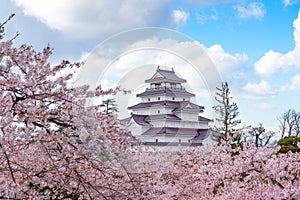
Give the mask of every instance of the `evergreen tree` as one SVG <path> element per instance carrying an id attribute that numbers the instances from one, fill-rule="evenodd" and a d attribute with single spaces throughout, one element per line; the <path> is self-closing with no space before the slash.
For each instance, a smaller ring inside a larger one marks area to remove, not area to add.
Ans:
<path id="1" fill-rule="evenodd" d="M 300 137 L 294 136 L 287 136 L 283 138 L 278 141 L 278 144 L 280 147 L 279 153 L 286 153 L 290 151 L 295 153 L 296 152 L 300 152 L 300 147 L 299 149 L 298 143 L 300 143 Z"/>
<path id="2" fill-rule="evenodd" d="M 99 106 L 104 107 L 105 110 L 104 111 L 105 114 L 113 114 L 114 112 L 118 112 L 118 109 L 114 99 L 106 99 L 108 100 L 103 100 L 101 105 Z"/>
<path id="3" fill-rule="evenodd" d="M 238 119 L 237 118 L 239 114 L 239 113 L 237 104 L 235 102 L 231 102 L 230 99 L 231 99 L 229 87 L 227 83 L 228 82 L 222 83 L 221 88 L 217 87 L 216 90 L 217 88 L 215 99 L 218 103 L 219 104 L 213 107 L 215 111 L 218 116 L 216 119 L 216 123 L 214 127 L 214 133 L 212 134 L 212 138 L 220 143 L 223 140 L 227 141 L 231 140 L 236 143 L 241 143 L 241 136 L 235 127 L 242 122 Z"/>

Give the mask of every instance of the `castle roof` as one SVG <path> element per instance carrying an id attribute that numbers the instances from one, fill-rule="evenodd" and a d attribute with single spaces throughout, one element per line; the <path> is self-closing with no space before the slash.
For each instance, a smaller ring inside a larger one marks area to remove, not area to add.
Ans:
<path id="1" fill-rule="evenodd" d="M 144 81 L 147 83 L 153 83 L 168 82 L 181 83 L 185 83 L 186 81 L 186 80 L 181 78 L 176 75 L 173 69 L 171 71 L 169 70 L 164 70 L 159 68 L 159 65 L 156 72 L 150 79 Z"/>
<path id="2" fill-rule="evenodd" d="M 191 93 L 184 90 L 175 90 L 174 88 L 174 90 L 166 88 L 164 88 L 159 90 L 155 89 L 156 90 L 147 89 L 146 91 L 136 95 L 138 97 L 142 97 L 155 95 L 159 95 L 174 96 L 179 96 L 192 97 L 196 95 Z"/>
<path id="3" fill-rule="evenodd" d="M 154 135 L 158 134 L 173 135 L 193 135 L 195 136 L 191 139 L 194 140 L 201 140 L 205 139 L 208 135 L 209 133 L 209 129 L 202 129 L 184 128 L 166 127 L 154 127 L 156 128 L 152 128 L 141 134 L 144 135 Z"/>
<path id="4" fill-rule="evenodd" d="M 123 122 L 127 122 L 127 123 L 132 119 L 138 124 L 144 126 L 151 126 L 150 122 L 153 120 L 162 120 L 160 119 L 173 120 L 179 121 L 182 119 L 177 116 L 173 114 L 166 114 L 148 115 L 142 115 L 132 114 L 131 117 L 122 120 Z M 213 120 L 203 117 L 199 116 L 198 119 L 199 122 L 202 121 L 208 122 L 212 122 Z"/>
<path id="5" fill-rule="evenodd" d="M 198 116 L 198 121 L 209 122 L 214 122 L 212 121 L 214 120 L 210 119 L 200 116 Z"/>
<path id="6" fill-rule="evenodd" d="M 148 115 L 132 115 L 133 120 L 138 124 L 144 126 L 150 126 L 150 124 L 145 120 L 147 116 Z"/>
<path id="7" fill-rule="evenodd" d="M 182 102 L 174 101 L 157 101 L 153 102 L 145 102 L 139 103 L 133 106 L 128 107 L 128 109 L 132 110 L 137 109 L 149 108 L 154 107 L 158 107 L 156 106 L 162 107 L 160 106 L 172 108 L 175 109 L 172 111 L 190 110 L 196 111 L 199 112 L 203 112 L 204 108 L 203 106 L 200 106 L 196 104 L 192 103 L 188 101 L 180 101 Z"/>
<path id="8" fill-rule="evenodd" d="M 201 106 L 195 104 L 188 101 L 182 101 L 184 102 L 179 102 L 179 106 L 174 109 L 173 112 L 185 110 L 195 111 L 199 112 L 203 112 L 204 108 L 205 107 Z"/>
<path id="9" fill-rule="evenodd" d="M 156 128 L 152 128 L 141 134 L 144 135 L 152 135 L 161 134 L 172 135 L 176 135 L 180 133 L 180 132 L 184 132 L 185 134 L 196 135 L 197 133 L 197 129 L 189 128 L 183 128 L 167 127 L 154 127 Z"/>

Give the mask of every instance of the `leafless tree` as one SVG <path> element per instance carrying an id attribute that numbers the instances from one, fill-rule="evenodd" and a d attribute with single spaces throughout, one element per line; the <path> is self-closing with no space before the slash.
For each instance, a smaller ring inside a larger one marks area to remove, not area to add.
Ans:
<path id="1" fill-rule="evenodd" d="M 280 127 L 281 133 L 281 138 L 283 138 L 285 134 L 287 127 L 287 121 L 285 119 L 285 115 L 283 114 L 279 116 L 278 119 L 278 120 L 280 124 L 279 129 Z"/>
<path id="2" fill-rule="evenodd" d="M 300 113 L 295 111 L 294 109 L 289 109 L 281 115 L 278 119 L 280 123 L 281 134 L 281 138 L 284 138 L 285 135 L 290 136 L 294 135 L 299 136 L 300 134 Z"/>
<path id="3" fill-rule="evenodd" d="M 247 142 L 256 146 L 256 147 L 260 147 L 268 145 L 271 143 L 271 139 L 275 134 L 276 133 L 272 131 L 268 131 L 263 127 L 262 123 L 261 125 L 260 123 L 258 127 L 254 127 L 250 128 L 250 129 L 246 135 L 248 135 L 247 140 Z"/>
<path id="4" fill-rule="evenodd" d="M 300 136 L 300 112 L 294 112 L 294 117 L 293 115 L 294 119 L 294 128 L 293 128 L 295 136 Z"/>

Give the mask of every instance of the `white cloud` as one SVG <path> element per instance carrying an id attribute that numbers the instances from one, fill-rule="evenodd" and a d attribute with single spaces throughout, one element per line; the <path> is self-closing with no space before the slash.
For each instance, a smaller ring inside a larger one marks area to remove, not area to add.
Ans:
<path id="1" fill-rule="evenodd" d="M 295 75 L 292 79 L 291 83 L 289 87 L 290 90 L 299 90 L 300 88 L 300 74 L 296 74 L 298 75 Z"/>
<path id="2" fill-rule="evenodd" d="M 257 61 L 254 66 L 257 73 L 261 75 L 270 75 L 277 71 L 279 69 L 284 69 L 293 64 L 291 57 L 292 58 L 291 52 L 287 54 L 284 55 L 278 52 L 273 52 L 275 51 L 271 50 L 267 52 L 266 52 L 264 56 Z"/>
<path id="3" fill-rule="evenodd" d="M 285 7 L 293 5 L 298 3 L 300 1 L 298 0 L 283 0 L 283 3 Z"/>
<path id="4" fill-rule="evenodd" d="M 232 78 L 232 75 L 238 72 L 236 70 L 241 68 L 247 61 L 248 60 L 248 56 L 245 54 L 240 54 L 238 53 L 233 55 L 229 53 L 225 52 L 221 45 L 217 44 L 215 44 L 208 48 L 207 49 L 208 54 L 215 64 L 222 75 L 223 76 L 230 75 Z"/>
<path id="5" fill-rule="evenodd" d="M 272 88 L 270 84 L 263 80 L 259 83 L 248 83 L 242 88 L 244 92 L 247 92 L 242 96 L 245 98 L 263 98 L 273 96 L 275 95 L 274 89 Z"/>
<path id="6" fill-rule="evenodd" d="M 300 88 L 300 74 L 298 74 L 293 77 L 289 86 L 288 89 L 293 90 L 299 90 Z"/>
<path id="7" fill-rule="evenodd" d="M 250 2 L 248 6 L 245 7 L 240 5 L 235 7 L 235 8 L 238 12 L 238 17 L 243 19 L 248 18 L 253 18 L 262 19 L 264 16 L 266 12 L 265 7 L 264 9 L 264 4 L 260 2 Z"/>
<path id="8" fill-rule="evenodd" d="M 216 4 L 223 4 L 221 3 L 225 4 L 237 2 L 242 2 L 245 0 L 187 0 L 185 1 L 191 3 L 196 4 L 203 7 L 206 6 L 208 6 Z"/>
<path id="9" fill-rule="evenodd" d="M 146 26 L 166 26 L 170 25 L 171 16 L 169 16 L 168 8 L 170 4 L 170 0 L 163 0 L 154 2 L 150 0 L 143 0 L 145 1 L 135 0 L 130 1 L 122 0 L 107 1 L 91 0 L 42 0 L 13 0 L 17 6 L 21 7 L 26 15 L 32 16 L 53 29 L 61 31 L 68 34 L 73 37 L 89 38 L 100 37 L 106 37 L 128 29 Z"/>
<path id="10" fill-rule="evenodd" d="M 255 107 L 261 110 L 269 110 L 274 108 L 274 105 L 268 103 L 262 102 L 263 103 L 256 104 Z"/>
<path id="11" fill-rule="evenodd" d="M 300 90 L 300 74 L 295 75 L 293 78 L 292 78 L 290 83 L 287 83 L 280 88 L 281 91 L 290 90 Z"/>
<path id="12" fill-rule="evenodd" d="M 185 24 L 190 14 L 188 14 L 190 13 L 182 10 L 174 10 L 172 13 L 172 15 L 173 19 L 176 24 L 176 25 L 180 25 Z"/>
<path id="13" fill-rule="evenodd" d="M 271 50 L 265 53 L 265 55 L 258 60 L 255 64 L 254 66 L 257 74 L 262 75 L 271 75 L 277 71 L 279 70 L 283 70 L 287 69 L 292 66 L 299 67 L 300 67 L 300 15 L 300 11 L 299 11 L 297 19 L 293 21 L 294 31 L 294 37 L 295 45 L 294 49 L 284 54 Z"/>
<path id="14" fill-rule="evenodd" d="M 220 82 L 216 83 L 213 87 L 206 85 L 218 80 L 219 73 L 229 81 L 233 78 L 232 73 L 238 73 L 242 64 L 247 61 L 247 56 L 242 54 L 231 55 L 224 50 L 221 45 L 214 45 L 208 48 L 195 41 L 179 41 L 168 38 L 164 39 L 152 38 L 137 41 L 129 45 L 126 45 L 121 48 L 117 47 L 115 49 L 116 53 L 110 53 L 112 49 L 103 49 L 99 48 L 89 56 L 86 63 L 88 68 L 81 70 L 82 84 L 87 82 L 92 84 L 102 79 L 109 81 L 105 83 L 106 87 L 118 82 L 127 89 L 135 90 L 135 88 L 143 85 L 145 79 L 150 77 L 154 72 L 154 68 L 158 65 L 173 67 L 178 74 L 187 80 L 188 84 L 184 87 L 192 89 L 192 92 L 197 93 L 197 97 L 202 99 L 200 103 L 209 98 L 213 98 L 215 92 L 215 88 Z M 207 74 L 206 70 L 210 71 L 211 69 L 215 69 L 216 73 Z M 124 105 L 124 112 L 125 112 L 128 105 Z M 203 50 L 199 53 L 199 48 Z M 191 65 L 192 63 L 196 66 Z"/>

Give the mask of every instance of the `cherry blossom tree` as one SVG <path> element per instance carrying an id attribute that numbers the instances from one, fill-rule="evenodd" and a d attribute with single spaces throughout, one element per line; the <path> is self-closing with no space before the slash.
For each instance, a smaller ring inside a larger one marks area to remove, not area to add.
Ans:
<path id="1" fill-rule="evenodd" d="M 103 91 L 99 85 L 94 91 L 90 91 L 88 86 L 75 88 L 70 85 L 73 75 L 74 68 L 80 67 L 80 63 L 71 63 L 66 60 L 55 66 L 51 66 L 48 60 L 53 51 L 49 46 L 45 48 L 41 52 L 37 52 L 30 46 L 24 44 L 17 48 L 12 45 L 15 38 L 4 42 L 4 22 L 0 26 L 0 113 L 0 199 L 29 199 L 38 197 L 40 199 L 62 199 L 67 198 L 71 199 L 86 198 L 92 199 L 99 198 L 128 198 L 137 192 L 128 172 L 114 165 L 114 154 L 120 150 L 126 151 L 130 140 L 126 137 L 121 137 L 124 133 L 120 123 L 110 116 L 101 114 L 99 106 L 85 106 L 85 99 L 118 92 L 120 88 Z"/>
<path id="2" fill-rule="evenodd" d="M 210 149 L 197 148 L 193 150 L 185 152 L 172 166 L 156 173 L 156 178 L 151 180 L 151 184 L 153 187 L 151 199 L 212 199 L 300 199 L 300 180 L 299 176 L 300 172 L 299 168 L 300 166 L 299 153 L 277 154 L 278 148 L 270 148 L 264 147 L 258 148 L 251 146 L 244 146 L 242 150 L 240 147 L 233 149 L 230 144 L 224 144 L 219 146 L 215 146 Z"/>
<path id="3" fill-rule="evenodd" d="M 90 90 L 88 86 L 72 87 L 73 70 L 82 65 L 64 60 L 59 64 L 54 66 L 49 63 L 49 57 L 53 52 L 49 46 L 37 53 L 32 47 L 24 44 L 17 48 L 13 44 L 15 37 L 8 41 L 3 40 L 5 23 L 0 24 L 0 199 L 300 199 L 300 156 L 299 152 L 278 153 L 279 147 L 269 147 L 238 146 L 233 149 L 228 135 L 228 144 L 225 140 L 220 145 L 199 147 L 181 152 L 157 152 L 153 150 L 149 151 L 133 146 L 135 139 L 127 135 L 121 123 L 110 115 L 103 114 L 99 105 L 86 106 L 86 99 L 124 91 L 119 88 L 104 90 L 99 86 L 94 90 Z"/>

